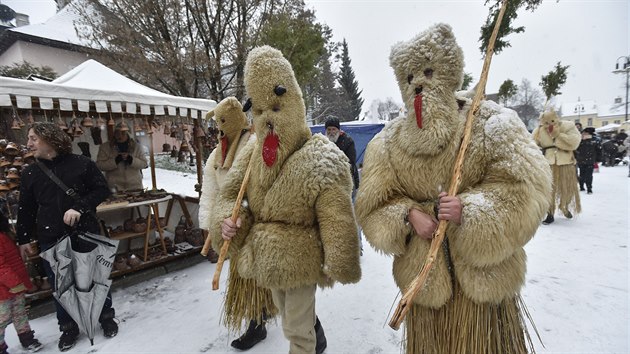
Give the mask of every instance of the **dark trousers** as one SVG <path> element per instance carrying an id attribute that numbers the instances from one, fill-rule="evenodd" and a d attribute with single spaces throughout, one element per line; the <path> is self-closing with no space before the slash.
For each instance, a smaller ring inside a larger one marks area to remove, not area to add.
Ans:
<path id="1" fill-rule="evenodd" d="M 583 189 L 585 184 L 587 188 L 589 190 L 593 189 L 592 188 L 593 174 L 594 168 L 593 164 L 578 164 L 579 172 L 579 184 L 581 189 Z"/>
<path id="2" fill-rule="evenodd" d="M 67 328 L 68 323 L 74 323 L 76 326 L 76 323 L 66 311 L 60 303 L 54 298 L 54 302 L 56 310 L 56 314 L 60 328 Z M 52 289 L 55 289 L 55 276 L 53 271 L 50 265 L 46 260 L 42 259 L 42 263 Z M 109 291 L 107 295 L 106 299 L 101 312 L 101 316 L 102 318 L 104 313 L 108 313 L 112 311 L 112 300 L 111 291 Z"/>

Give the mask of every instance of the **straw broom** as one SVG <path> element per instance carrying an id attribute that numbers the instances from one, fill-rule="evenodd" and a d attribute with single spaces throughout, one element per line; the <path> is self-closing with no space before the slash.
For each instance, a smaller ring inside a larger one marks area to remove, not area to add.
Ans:
<path id="1" fill-rule="evenodd" d="M 468 111 L 464 133 L 462 141 L 454 167 L 454 169 L 449 188 L 448 195 L 455 196 L 461 182 L 461 175 L 465 154 L 469 144 L 474 117 L 479 108 L 481 100 L 485 93 L 485 88 L 488 76 L 489 68 L 494 50 L 494 46 L 500 25 L 507 6 L 507 0 L 504 0 L 501 7 L 495 26 L 492 33 L 486 53 L 480 79 L 469 111 Z M 440 220 L 438 227 L 435 232 L 431 244 L 428 256 L 420 273 L 411 283 L 398 304 L 396 309 L 388 325 L 395 330 L 399 329 L 402 322 L 412 306 L 412 301 L 423 287 L 432 268 L 438 252 L 444 240 L 447 224 L 447 220 Z"/>

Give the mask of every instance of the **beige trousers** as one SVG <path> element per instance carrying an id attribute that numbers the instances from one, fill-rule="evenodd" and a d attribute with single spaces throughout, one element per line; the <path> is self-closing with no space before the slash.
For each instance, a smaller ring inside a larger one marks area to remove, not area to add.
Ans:
<path id="1" fill-rule="evenodd" d="M 273 302 L 277 307 L 281 317 L 284 336 L 289 340 L 290 344 L 289 354 L 315 354 L 316 338 L 314 327 L 316 321 L 315 308 L 315 301 L 316 285 L 314 284 L 298 288 L 282 290 L 272 289 Z"/>

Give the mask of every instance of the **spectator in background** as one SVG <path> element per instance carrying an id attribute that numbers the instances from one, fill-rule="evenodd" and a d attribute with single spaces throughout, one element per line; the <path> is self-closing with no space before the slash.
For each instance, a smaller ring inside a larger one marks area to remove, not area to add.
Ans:
<path id="1" fill-rule="evenodd" d="M 580 133 L 583 131 L 583 127 L 581 123 L 577 122 L 576 124 L 575 122 L 575 126 Z"/>
<path id="2" fill-rule="evenodd" d="M 28 316 L 25 304 L 25 294 L 28 289 L 32 288 L 28 273 L 20 256 L 14 240 L 9 237 L 10 229 L 8 221 L 4 214 L 0 213 L 0 354 L 6 354 L 8 347 L 4 339 L 5 330 L 12 321 L 18 335 L 21 345 L 30 352 L 36 352 L 42 348 L 41 343 L 35 338 L 28 321 Z"/>
<path id="3" fill-rule="evenodd" d="M 115 127 L 113 140 L 101 145 L 98 154 L 96 163 L 99 169 L 105 173 L 107 180 L 110 189 L 119 191 L 143 189 L 142 178 L 142 169 L 148 168 L 148 162 L 140 144 L 136 143 L 129 133 L 129 127 L 124 123 L 120 122 Z"/>
<path id="4" fill-rule="evenodd" d="M 592 194 L 592 187 L 594 164 L 601 159 L 601 148 L 597 142 L 593 139 L 593 135 L 586 129 L 582 131 L 582 139 L 576 151 L 577 166 L 579 170 L 579 181 L 580 191 L 584 191 L 586 186 L 587 194 Z"/>
<path id="5" fill-rule="evenodd" d="M 329 118 L 325 123 L 326 135 L 330 141 L 336 144 L 339 149 L 343 151 L 348 158 L 350 163 L 350 168 L 353 180 L 353 199 L 354 201 L 354 196 L 359 186 L 359 177 L 358 170 L 356 166 L 356 153 L 355 144 L 352 138 L 345 132 L 340 129 L 340 121 L 336 118 Z"/>
<path id="6" fill-rule="evenodd" d="M 628 136 L 624 129 L 621 129 L 617 135 L 616 133 L 615 139 L 619 144 L 623 144 L 625 140 Z"/>
<path id="7" fill-rule="evenodd" d="M 629 161 L 628 162 L 629 170 L 628 177 L 630 177 L 630 137 L 626 137 L 624 141 L 624 145 L 626 148 L 626 154 L 628 158 Z"/>

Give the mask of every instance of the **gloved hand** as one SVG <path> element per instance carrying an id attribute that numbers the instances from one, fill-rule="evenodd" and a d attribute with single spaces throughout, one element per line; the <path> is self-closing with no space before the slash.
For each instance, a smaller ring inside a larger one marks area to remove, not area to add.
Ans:
<path id="1" fill-rule="evenodd" d="M 118 164 L 123 161 L 123 158 L 121 154 L 120 154 L 116 156 L 115 160 L 116 164 Z"/>
<path id="2" fill-rule="evenodd" d="M 132 156 L 131 155 L 127 155 L 127 157 L 125 161 L 127 165 L 131 165 L 133 160 Z"/>
<path id="3" fill-rule="evenodd" d="M 9 292 L 13 294 L 15 294 L 23 292 L 27 290 L 24 284 L 22 283 L 20 283 L 20 284 L 14 287 L 9 289 Z"/>

